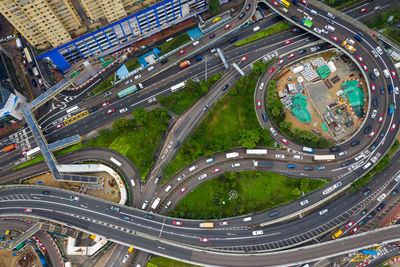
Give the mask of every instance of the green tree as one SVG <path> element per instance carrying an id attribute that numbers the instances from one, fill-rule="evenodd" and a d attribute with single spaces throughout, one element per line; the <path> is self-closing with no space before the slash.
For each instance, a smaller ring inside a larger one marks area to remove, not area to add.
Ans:
<path id="1" fill-rule="evenodd" d="M 241 143 L 241 145 L 249 149 L 250 149 L 256 146 L 260 139 L 260 133 L 258 129 L 243 129 L 245 130 L 241 130 L 240 133 L 241 138 L 239 142 Z"/>
<path id="2" fill-rule="evenodd" d="M 145 121 L 147 120 L 148 114 L 146 110 L 144 108 L 140 107 L 140 108 L 135 109 L 132 114 L 134 118 L 135 119 L 138 126 L 142 126 Z"/>
<path id="3" fill-rule="evenodd" d="M 258 76 L 265 72 L 266 68 L 266 66 L 262 61 L 258 61 L 253 64 L 253 73 Z"/>
<path id="4" fill-rule="evenodd" d="M 122 118 L 115 120 L 112 126 L 114 130 L 118 132 L 122 132 L 126 129 L 127 123 L 127 121 L 125 117 L 122 117 Z"/>

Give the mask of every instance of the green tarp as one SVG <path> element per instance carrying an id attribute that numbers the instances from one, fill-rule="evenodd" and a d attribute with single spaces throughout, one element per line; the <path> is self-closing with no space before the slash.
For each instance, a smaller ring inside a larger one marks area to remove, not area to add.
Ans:
<path id="1" fill-rule="evenodd" d="M 355 80 L 349 80 L 351 81 L 346 81 L 341 84 L 341 87 L 344 94 L 348 99 L 348 101 L 350 104 L 354 112 L 358 118 L 362 118 L 364 116 L 364 112 L 363 108 L 364 104 L 364 92 L 359 81 Z"/>
<path id="2" fill-rule="evenodd" d="M 311 116 L 309 112 L 306 108 L 308 104 L 307 105 L 307 100 L 305 96 L 301 94 L 297 94 L 292 97 L 293 107 L 291 110 L 292 114 L 298 119 L 303 122 L 311 122 Z"/>
<path id="3" fill-rule="evenodd" d="M 323 65 L 325 66 L 322 66 L 316 69 L 316 71 L 321 79 L 323 79 L 327 78 L 330 74 L 331 73 L 327 65 Z"/>

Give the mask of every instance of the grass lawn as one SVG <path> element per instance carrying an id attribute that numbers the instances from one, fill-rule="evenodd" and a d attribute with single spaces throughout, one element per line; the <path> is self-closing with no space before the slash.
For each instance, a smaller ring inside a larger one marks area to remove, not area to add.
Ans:
<path id="1" fill-rule="evenodd" d="M 285 22 L 281 22 L 277 24 L 270 27 L 255 34 L 236 43 L 235 42 L 235 46 L 239 46 L 256 40 L 260 39 L 275 33 L 280 32 L 287 29 L 291 27 L 292 26 Z"/>
<path id="2" fill-rule="evenodd" d="M 180 114 L 196 101 L 199 98 L 208 92 L 209 88 L 217 82 L 221 78 L 222 74 L 211 75 L 206 81 L 195 82 L 193 81 L 187 81 L 185 89 L 181 90 L 178 92 L 173 94 L 166 97 L 158 96 L 158 100 L 162 105 L 176 114 Z"/>
<path id="3" fill-rule="evenodd" d="M 207 115 L 184 144 L 174 160 L 164 167 L 163 172 L 166 180 L 182 168 L 201 157 L 207 155 L 212 155 L 213 152 L 224 151 L 237 147 L 242 146 L 243 142 L 241 140 L 243 135 L 243 131 L 254 131 L 260 137 L 255 144 L 262 146 L 273 147 L 273 142 L 269 135 L 268 131 L 262 129 L 257 119 L 254 108 L 253 97 L 255 88 L 259 75 L 252 73 L 235 82 L 237 84 L 220 100 L 216 104 Z"/>
<path id="4" fill-rule="evenodd" d="M 359 1 L 360 0 L 323 0 L 323 3 L 328 5 L 336 9 L 339 9 L 346 6 Z"/>
<path id="5" fill-rule="evenodd" d="M 171 40 L 160 45 L 159 47 L 161 51 L 159 55 L 157 56 L 161 56 L 166 54 L 183 45 L 191 41 L 191 39 L 187 33 L 186 32 L 176 37 Z"/>
<path id="6" fill-rule="evenodd" d="M 147 266 L 148 267 L 194 267 L 198 265 L 194 265 L 182 262 L 167 258 L 161 257 L 152 257 L 149 262 Z"/>
<path id="7" fill-rule="evenodd" d="M 247 171 L 243 172 L 225 172 L 224 174 L 201 185 L 188 194 L 178 205 L 175 210 L 167 215 L 193 219 L 203 219 L 222 218 L 247 214 L 272 208 L 294 200 L 301 197 L 301 190 L 308 193 L 328 183 L 326 180 L 313 180 L 305 178 L 300 179 L 290 178 L 274 173 L 268 172 Z M 237 197 L 231 200 L 229 198 L 232 191 L 237 192 Z"/>
<path id="8" fill-rule="evenodd" d="M 125 63 L 125 65 L 128 71 L 129 72 L 133 71 L 135 69 L 140 67 L 141 66 L 137 58 L 132 58 L 132 59 Z"/>
<path id="9" fill-rule="evenodd" d="M 396 23 L 400 20 L 400 3 L 398 4 L 393 3 L 393 5 L 391 9 L 385 12 L 380 13 L 373 17 L 369 19 L 364 20 L 363 22 L 368 26 L 371 28 L 380 29 L 389 25 Z M 393 16 L 393 20 L 391 22 L 387 22 L 388 18 L 390 17 Z M 392 29 L 395 30 L 395 28 Z M 387 33 L 388 32 L 384 33 L 387 34 Z M 390 35 L 390 30 L 389 33 Z"/>
<path id="10" fill-rule="evenodd" d="M 110 76 L 105 80 L 97 86 L 95 88 L 92 92 L 96 95 L 99 94 L 112 87 L 113 85 L 114 84 L 110 83 L 114 81 L 115 74 L 114 74 Z"/>

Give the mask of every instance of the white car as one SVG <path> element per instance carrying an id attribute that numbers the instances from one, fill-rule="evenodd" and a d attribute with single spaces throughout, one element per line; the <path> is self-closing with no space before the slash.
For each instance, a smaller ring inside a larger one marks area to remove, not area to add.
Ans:
<path id="1" fill-rule="evenodd" d="M 130 80 L 128 80 L 125 82 L 125 86 L 126 85 L 132 82 L 131 78 Z"/>
<path id="2" fill-rule="evenodd" d="M 123 108 L 118 111 L 121 113 L 123 113 L 127 111 L 129 109 L 125 108 Z"/>
<path id="3" fill-rule="evenodd" d="M 329 32 L 325 29 L 323 29 L 320 31 L 324 34 L 328 34 Z"/>
<path id="4" fill-rule="evenodd" d="M 259 87 L 260 90 L 262 90 L 264 86 L 264 83 L 261 83 Z"/>
<path id="5" fill-rule="evenodd" d="M 374 119 L 375 119 L 375 118 L 377 114 L 377 110 L 373 110 L 372 115 L 371 113 L 371 118 Z"/>
<path id="6" fill-rule="evenodd" d="M 378 77 L 380 76 L 380 74 L 378 70 L 378 69 L 375 68 L 374 71 L 375 76 Z"/>
<path id="7" fill-rule="evenodd" d="M 338 154 L 339 156 L 343 156 L 347 154 L 347 151 L 343 151 Z"/>
<path id="8" fill-rule="evenodd" d="M 139 74 L 135 76 L 134 79 L 136 80 L 141 78 L 141 75 Z"/>
<path id="9" fill-rule="evenodd" d="M 263 230 L 256 230 L 252 232 L 252 235 L 256 236 L 257 235 L 262 235 L 263 234 Z"/>
<path id="10" fill-rule="evenodd" d="M 274 137 L 275 135 L 276 137 L 277 133 L 274 128 L 271 127 L 270 130 Z"/>
<path id="11" fill-rule="evenodd" d="M 71 200 L 75 201 L 79 201 L 80 198 L 76 196 L 71 195 L 70 198 Z"/>
<path id="12" fill-rule="evenodd" d="M 314 30 L 316 33 L 321 34 L 321 30 L 318 28 L 314 28 Z"/>
<path id="13" fill-rule="evenodd" d="M 399 94 L 399 92 L 400 94 L 399 87 L 395 87 L 395 94 Z"/>
<path id="14" fill-rule="evenodd" d="M 384 68 L 383 73 L 386 79 L 387 77 L 387 79 L 390 78 L 390 75 L 388 70 L 386 68 L 385 70 Z"/>
<path id="15" fill-rule="evenodd" d="M 327 213 L 328 211 L 328 209 L 323 209 L 325 210 L 321 210 L 319 213 L 319 215 L 323 215 Z"/>
<path id="16" fill-rule="evenodd" d="M 275 157 L 280 159 L 284 159 L 286 157 L 282 154 L 276 154 Z"/>
<path id="17" fill-rule="evenodd" d="M 379 57 L 378 56 L 377 52 L 373 49 L 374 50 L 371 50 L 372 53 L 375 58 Z"/>
<path id="18" fill-rule="evenodd" d="M 122 263 L 126 263 L 129 258 L 129 255 L 125 255 L 123 259 Z"/>
<path id="19" fill-rule="evenodd" d="M 376 50 L 381 56 L 383 53 L 382 49 L 378 46 L 377 45 Z"/>
<path id="20" fill-rule="evenodd" d="M 309 203 L 309 201 L 308 200 L 304 200 L 299 203 L 303 206 Z"/>
<path id="21" fill-rule="evenodd" d="M 380 195 L 377 199 L 380 203 L 386 196 L 386 194 L 384 193 Z"/>

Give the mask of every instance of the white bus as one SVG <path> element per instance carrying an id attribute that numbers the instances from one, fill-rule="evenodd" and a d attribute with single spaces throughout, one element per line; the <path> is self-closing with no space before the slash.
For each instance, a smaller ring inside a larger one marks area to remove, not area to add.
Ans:
<path id="1" fill-rule="evenodd" d="M 40 152 L 40 148 L 38 147 L 32 149 L 28 151 L 27 150 L 26 156 L 30 158 L 34 156 L 36 154 Z"/>
<path id="2" fill-rule="evenodd" d="M 303 146 L 302 151 L 308 153 L 312 153 L 310 154 L 314 153 L 314 148 Z"/>
<path id="3" fill-rule="evenodd" d="M 171 87 L 171 91 L 174 92 L 175 92 L 180 89 L 180 88 L 185 87 L 185 82 L 182 82 L 178 84 Z"/>
<path id="4" fill-rule="evenodd" d="M 151 207 L 152 209 L 156 209 L 158 206 L 161 200 L 159 197 L 157 198 L 156 198 Z"/>
<path id="5" fill-rule="evenodd" d="M 109 159 L 115 164 L 120 167 L 122 166 L 122 164 L 114 158 L 112 157 Z"/>
<path id="6" fill-rule="evenodd" d="M 239 155 L 239 153 L 237 152 L 233 152 L 231 153 L 226 153 L 226 157 L 227 159 L 232 158 L 238 157 Z"/>
<path id="7" fill-rule="evenodd" d="M 267 155 L 267 150 L 265 149 L 247 149 L 246 152 L 247 155 Z"/>
<path id="8" fill-rule="evenodd" d="M 76 110 L 78 110 L 78 106 L 77 105 L 73 107 L 66 110 L 67 113 L 70 113 Z"/>
<path id="9" fill-rule="evenodd" d="M 314 155 L 313 157 L 314 161 L 330 161 L 335 160 L 335 155 Z"/>

